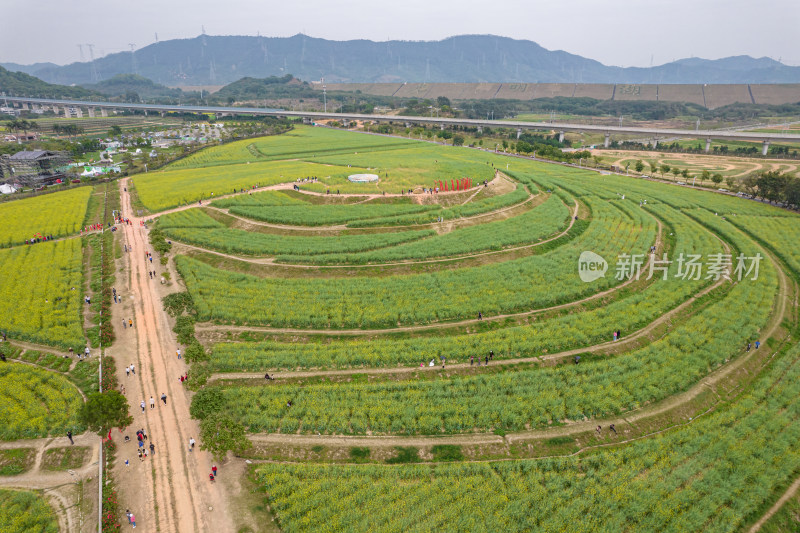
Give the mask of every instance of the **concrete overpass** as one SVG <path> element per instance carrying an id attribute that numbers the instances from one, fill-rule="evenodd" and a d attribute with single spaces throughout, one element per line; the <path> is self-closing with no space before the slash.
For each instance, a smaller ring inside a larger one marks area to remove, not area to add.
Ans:
<path id="1" fill-rule="evenodd" d="M 232 114 L 300 118 L 307 120 L 338 120 L 346 123 L 350 121 L 399 122 L 410 126 L 414 124 L 428 124 L 437 125 L 442 129 L 448 126 L 459 126 L 476 127 L 480 130 L 485 127 L 500 128 L 516 128 L 518 139 L 525 130 L 556 131 L 561 141 L 567 132 L 603 134 L 608 148 L 612 135 L 630 135 L 651 139 L 655 148 L 660 138 L 681 138 L 706 139 L 705 151 L 709 152 L 712 140 L 743 141 L 763 142 L 762 154 L 766 156 L 771 142 L 789 142 L 800 143 L 800 134 L 789 134 L 778 132 L 765 133 L 723 130 L 689 130 L 576 124 L 475 119 L 345 113 L 331 113 L 307 111 L 292 111 L 264 108 L 175 105 L 137 103 L 122 103 L 17 97 L 6 96 L 5 100 L 12 103 L 64 108 L 67 116 L 71 114 L 69 110 L 76 108 L 88 108 L 90 116 L 94 116 L 94 109 L 101 109 L 104 115 L 106 109 L 125 109 L 162 113 L 166 112 Z"/>

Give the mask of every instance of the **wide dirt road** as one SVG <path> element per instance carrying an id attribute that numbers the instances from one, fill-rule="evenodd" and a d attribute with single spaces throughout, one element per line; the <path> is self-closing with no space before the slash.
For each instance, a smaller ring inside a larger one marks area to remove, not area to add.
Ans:
<path id="1" fill-rule="evenodd" d="M 115 429 L 114 437 L 118 444 L 117 464 L 115 470 L 123 512 L 127 507 L 134 513 L 140 530 L 168 532 L 236 531 L 222 484 L 210 483 L 209 476 L 213 460 L 210 454 L 199 450 L 199 427 L 189 416 L 189 396 L 178 378 L 186 371 L 186 364 L 176 356 L 177 346 L 158 293 L 159 280 L 150 278 L 148 271 L 163 271 L 157 257 L 151 263 L 146 257 L 146 252 L 151 251 L 146 230 L 132 209 L 130 197 L 126 190 L 128 178 L 120 181 L 122 216 L 131 219 L 132 225 L 120 225 L 122 242 L 133 250 L 124 254 L 129 276 L 118 275 L 117 290 L 125 294 L 125 305 L 115 309 L 115 321 L 120 312 L 133 315 L 134 327 L 118 331 L 119 342 L 109 352 L 114 354 L 134 419 L 133 425 L 124 432 L 131 437 L 131 442 L 125 444 Z M 135 431 L 144 427 L 149 437 L 144 446 L 156 445 L 155 455 L 141 462 L 137 456 Z M 125 366 L 135 363 L 135 376 L 125 377 Z M 198 441 L 193 452 L 187 449 L 190 437 Z M 167 395 L 167 405 L 160 400 L 162 393 Z M 150 397 L 155 398 L 155 408 L 150 407 Z M 223 476 L 225 467 L 216 462 Z M 140 404 L 143 400 L 146 404 L 143 412 Z M 123 515 L 123 527 L 127 527 L 126 520 Z"/>

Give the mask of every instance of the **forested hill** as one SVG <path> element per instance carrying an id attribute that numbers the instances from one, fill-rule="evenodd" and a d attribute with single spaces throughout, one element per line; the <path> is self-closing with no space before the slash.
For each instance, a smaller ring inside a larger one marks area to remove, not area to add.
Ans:
<path id="1" fill-rule="evenodd" d="M 133 72 L 164 85 L 224 85 L 244 77 L 263 78 L 291 73 L 303 80 L 324 80 L 334 82 L 515 82 L 698 84 L 709 83 L 800 83 L 800 67 L 787 66 L 768 58 L 732 57 L 719 60 L 686 59 L 651 68 L 624 68 L 607 66 L 596 61 L 562 51 L 548 50 L 531 41 L 486 35 L 464 35 L 437 41 L 398 41 L 376 42 L 366 40 L 332 41 L 299 34 L 288 38 L 240 36 L 206 36 L 157 42 L 136 51 L 111 54 L 95 61 L 96 78 L 89 62 L 25 70 L 49 82 L 64 84 L 86 84 Z"/>
<path id="2" fill-rule="evenodd" d="M 0 66 L 0 91 L 10 95 L 21 95 L 51 98 L 89 98 L 98 96 L 98 93 L 81 87 L 72 87 L 49 83 L 45 82 L 38 78 L 22 72 L 11 72 Z"/>

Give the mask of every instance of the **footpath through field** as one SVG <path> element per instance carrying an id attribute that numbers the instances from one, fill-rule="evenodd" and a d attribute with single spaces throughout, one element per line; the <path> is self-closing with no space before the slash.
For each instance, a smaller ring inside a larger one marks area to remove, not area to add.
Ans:
<path id="1" fill-rule="evenodd" d="M 135 435 L 129 443 L 119 444 L 115 475 L 121 494 L 120 501 L 123 508 L 130 508 L 144 531 L 194 532 L 203 531 L 235 531 L 233 520 L 221 485 L 212 484 L 209 479 L 213 457 L 197 448 L 190 452 L 188 446 L 190 437 L 199 442 L 199 426 L 189 415 L 190 399 L 178 377 L 186 371 L 186 364 L 175 356 L 177 347 L 159 297 L 157 281 L 149 277 L 148 272 L 156 267 L 147 260 L 145 253 L 151 250 L 146 229 L 134 215 L 129 194 L 124 188 L 128 186 L 128 178 L 120 181 L 122 213 L 133 224 L 121 226 L 124 242 L 131 250 L 125 258 L 129 271 L 130 295 L 133 303 L 134 325 L 137 354 L 115 354 L 120 369 L 135 361 L 135 376 L 120 379 L 126 387 L 134 422 L 125 434 L 133 435 L 138 428 L 146 428 L 149 440 L 145 442 L 156 444 L 155 453 L 143 463 L 132 459 L 135 454 Z M 167 405 L 160 401 L 161 393 L 167 394 Z M 155 408 L 150 408 L 150 397 L 155 399 Z M 123 465 L 126 458 L 132 463 L 130 467 Z M 121 438 L 115 429 L 114 435 L 118 442 Z M 140 406 L 140 402 L 146 402 L 144 411 Z"/>

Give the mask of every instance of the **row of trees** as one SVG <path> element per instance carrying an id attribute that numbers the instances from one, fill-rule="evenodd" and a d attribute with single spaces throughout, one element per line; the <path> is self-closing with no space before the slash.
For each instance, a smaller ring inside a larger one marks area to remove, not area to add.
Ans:
<path id="1" fill-rule="evenodd" d="M 752 174 L 747 176 L 740 180 L 741 188 L 753 197 L 779 204 L 783 204 L 794 209 L 800 208 L 800 178 L 796 178 L 780 172 L 781 171 L 767 171 L 756 174 Z"/>
<path id="2" fill-rule="evenodd" d="M 761 148 L 755 145 L 747 146 L 740 146 L 732 149 L 727 145 L 716 145 L 712 147 L 712 152 L 716 155 L 733 155 L 751 157 L 761 157 Z M 664 143 L 658 144 L 658 151 L 665 152 L 688 153 L 705 153 L 705 149 L 704 145 L 700 143 L 693 146 L 687 146 L 676 142 L 668 144 Z M 621 142 L 615 141 L 611 141 L 608 149 L 643 150 L 649 151 L 653 149 L 650 145 L 638 142 L 626 141 Z M 800 158 L 800 152 L 788 146 L 771 146 L 769 150 L 768 156 L 775 156 L 783 158 Z"/>

